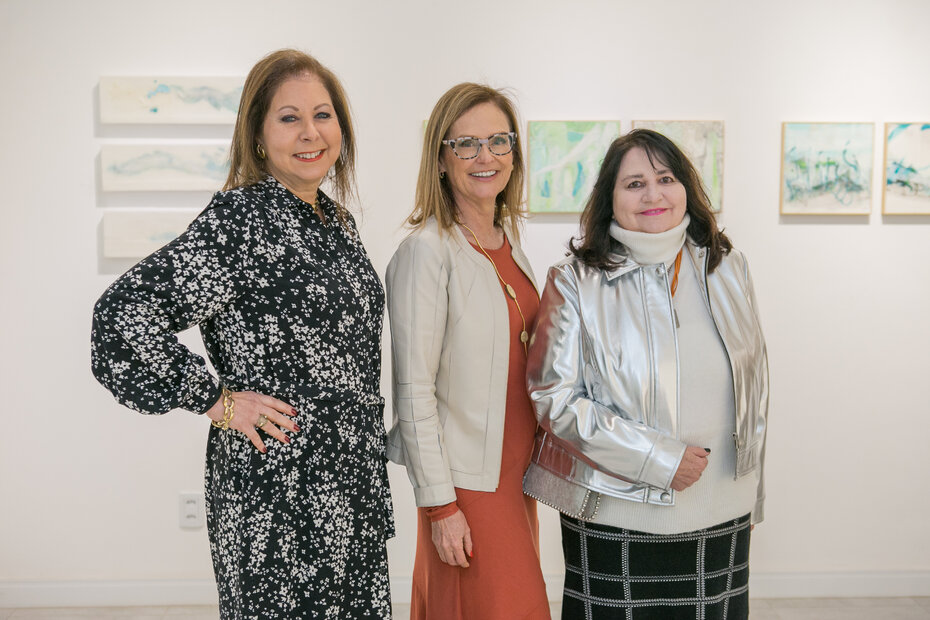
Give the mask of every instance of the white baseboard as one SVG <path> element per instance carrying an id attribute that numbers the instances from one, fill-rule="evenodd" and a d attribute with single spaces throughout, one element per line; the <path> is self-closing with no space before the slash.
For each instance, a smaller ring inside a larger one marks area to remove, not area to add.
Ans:
<path id="1" fill-rule="evenodd" d="M 53 607 L 152 606 L 173 605 L 217 605 L 217 594 L 213 580 L 117 581 L 25 582 L 0 581 L 0 608 Z M 802 598 L 891 597 L 930 596 L 930 571 L 903 571 L 899 572 L 849 573 L 753 573 L 750 580 L 750 593 L 753 598 Z M 391 580 L 392 600 L 396 603 L 410 603 L 411 577 L 394 576 Z M 561 601 L 563 576 L 559 574 L 545 575 L 547 591 L 551 601 Z"/>
<path id="2" fill-rule="evenodd" d="M 128 581 L 4 582 L 0 581 L 0 608 L 35 607 L 84 607 L 129 606 L 198 605 L 216 605 L 218 601 L 216 588 L 214 580 L 153 580 L 149 581 Z"/>
<path id="3" fill-rule="evenodd" d="M 882 572 L 812 573 L 750 573 L 750 597 L 755 598 L 847 598 L 918 597 L 930 597 L 930 571 L 887 571 Z"/>

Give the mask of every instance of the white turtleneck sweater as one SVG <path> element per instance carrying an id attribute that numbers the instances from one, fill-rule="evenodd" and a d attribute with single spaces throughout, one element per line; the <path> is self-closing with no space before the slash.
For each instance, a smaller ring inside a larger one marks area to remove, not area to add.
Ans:
<path id="1" fill-rule="evenodd" d="M 680 439 L 688 445 L 709 448 L 708 465 L 695 485 L 675 494 L 675 506 L 660 506 L 603 496 L 593 522 L 656 534 L 675 534 L 713 526 L 750 512 L 755 504 L 758 473 L 735 479 L 736 451 L 732 436 L 735 431 L 735 417 L 732 379 L 728 358 L 702 294 L 697 271 L 688 251 L 682 257 L 678 285 L 673 301 L 678 316 Z M 613 221 L 610 234 L 628 248 L 634 261 L 644 266 L 664 263 L 670 267 L 684 242 L 689 218 L 686 214 L 680 225 L 666 232 L 655 234 L 627 231 Z"/>

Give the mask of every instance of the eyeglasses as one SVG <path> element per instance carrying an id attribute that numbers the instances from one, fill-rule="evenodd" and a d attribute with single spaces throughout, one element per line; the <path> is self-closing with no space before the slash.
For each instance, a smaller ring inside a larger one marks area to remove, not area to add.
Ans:
<path id="1" fill-rule="evenodd" d="M 517 135 L 516 132 L 504 132 L 495 134 L 485 139 L 467 136 L 454 139 L 442 140 L 441 143 L 450 146 L 456 156 L 461 159 L 472 159 L 477 157 L 480 151 L 482 145 L 486 145 L 489 151 L 495 155 L 502 156 L 511 152 L 516 142 Z"/>

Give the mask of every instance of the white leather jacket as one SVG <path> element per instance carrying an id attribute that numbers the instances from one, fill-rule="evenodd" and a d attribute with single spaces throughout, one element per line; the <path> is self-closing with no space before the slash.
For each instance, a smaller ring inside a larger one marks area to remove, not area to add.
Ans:
<path id="1" fill-rule="evenodd" d="M 386 289 L 392 340 L 393 390 L 393 424 L 388 434 L 387 455 L 392 461 L 406 466 L 418 506 L 434 506 L 456 501 L 454 487 L 493 492 L 498 486 L 502 451 L 510 345 L 510 327 L 507 303 L 492 264 L 470 246 L 458 227 L 442 233 L 433 219 L 402 242 L 387 268 Z M 519 245 L 508 235 L 516 263 L 535 285 L 530 264 Z"/>
<path id="2" fill-rule="evenodd" d="M 527 494 L 560 507 L 545 496 L 564 483 L 627 500 L 673 506 L 676 493 L 669 488 L 687 445 L 679 440 L 678 365 L 677 334 L 667 271 L 664 265 L 644 266 L 635 263 L 618 243 L 620 266 L 607 270 L 589 267 L 573 256 L 550 268 L 529 350 L 528 387 L 540 424 L 531 464 L 524 482 Z M 734 388 L 737 464 L 735 478 L 759 469 L 759 487 L 752 522 L 762 521 L 764 493 L 761 471 L 764 458 L 768 401 L 768 371 L 766 349 L 758 318 L 751 279 L 745 257 L 733 249 L 711 275 L 706 272 L 706 251 L 688 240 L 685 246 L 696 264 L 703 295 L 729 358 Z"/>

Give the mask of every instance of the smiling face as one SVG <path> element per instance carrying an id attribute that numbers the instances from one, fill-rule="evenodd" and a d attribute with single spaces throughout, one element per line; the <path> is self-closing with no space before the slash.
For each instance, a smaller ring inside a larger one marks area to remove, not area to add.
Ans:
<path id="1" fill-rule="evenodd" d="M 306 202 L 315 203 L 316 192 L 321 182 L 340 155 L 342 144 L 342 135 L 330 95 L 323 84 L 316 76 L 307 74 L 284 81 L 273 96 L 258 141 L 267 153 L 266 170 L 293 193 Z"/>
<path id="2" fill-rule="evenodd" d="M 681 223 L 686 211 L 687 197 L 685 188 L 666 165 L 654 157 L 652 163 L 642 147 L 634 147 L 624 155 L 618 170 L 613 193 L 613 212 L 614 218 L 622 228 L 635 232 L 658 233 L 666 231 Z"/>
<path id="3" fill-rule="evenodd" d="M 513 167 L 513 151 L 505 155 L 493 155 L 486 145 L 482 145 L 476 158 L 464 160 L 458 158 L 451 147 L 444 145 L 441 150 L 439 165 L 440 171 L 445 173 L 454 198 L 456 209 L 472 207 L 485 211 L 494 209 L 496 196 L 504 190 L 510 178 Z M 451 139 L 466 137 L 487 138 L 495 134 L 513 131 L 506 115 L 497 105 L 486 101 L 469 109 L 452 124 L 446 138 Z"/>

